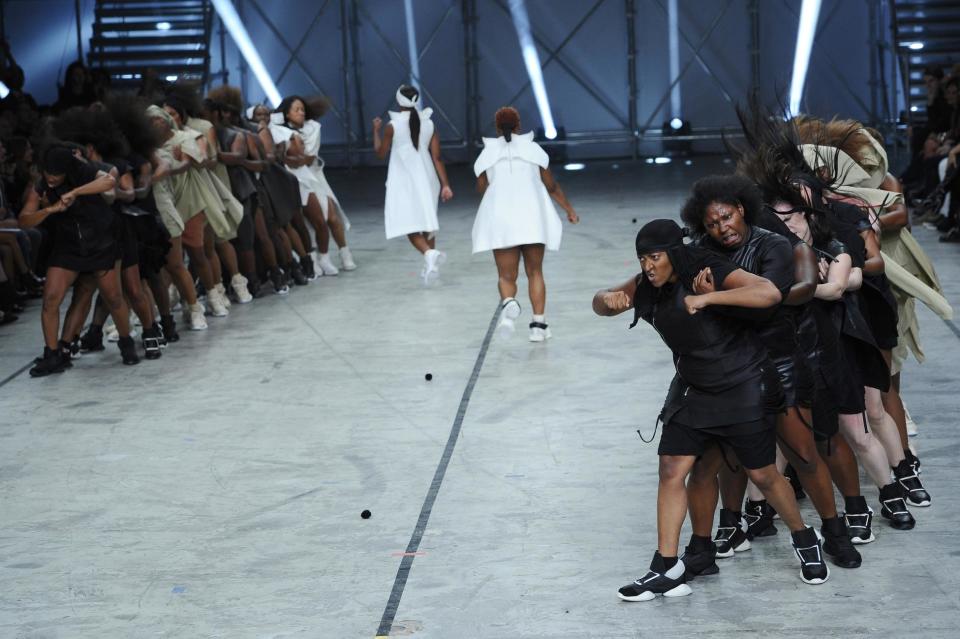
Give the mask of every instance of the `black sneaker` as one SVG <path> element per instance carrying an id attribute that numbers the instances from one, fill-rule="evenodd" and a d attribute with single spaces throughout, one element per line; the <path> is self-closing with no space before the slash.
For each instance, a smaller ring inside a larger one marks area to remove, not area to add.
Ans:
<path id="1" fill-rule="evenodd" d="M 931 503 L 931 499 L 929 494 L 924 488 L 918 476 L 914 471 L 912 466 L 910 460 L 905 458 L 893 470 L 896 482 L 901 486 L 903 494 L 910 506 L 925 507 L 929 507 Z"/>
<path id="2" fill-rule="evenodd" d="M 829 578 L 829 568 L 824 560 L 821 542 L 815 531 L 812 527 L 807 527 L 802 530 L 791 533 L 793 547 L 801 565 L 801 579 L 808 584 L 817 585 L 826 582 Z"/>
<path id="3" fill-rule="evenodd" d="M 35 366 L 30 369 L 29 373 L 31 377 L 41 377 L 56 373 L 62 373 L 66 369 L 59 349 L 50 349 L 45 346 L 43 356 L 35 359 Z"/>
<path id="4" fill-rule="evenodd" d="M 824 520 L 820 531 L 823 538 L 823 551 L 830 556 L 833 563 L 844 568 L 859 568 L 863 560 L 859 553 L 854 547 L 844 520 L 839 517 L 833 518 Z"/>
<path id="5" fill-rule="evenodd" d="M 151 360 L 160 358 L 162 353 L 161 337 L 162 333 L 155 323 L 151 328 L 143 330 L 142 341 L 145 351 L 145 355 L 146 359 Z"/>
<path id="6" fill-rule="evenodd" d="M 72 365 L 71 349 L 70 342 L 59 340 L 59 349 L 64 366 L 66 369 L 72 368 L 73 364 Z"/>
<path id="7" fill-rule="evenodd" d="M 744 519 L 747 524 L 747 529 L 746 534 L 748 539 L 752 540 L 758 537 L 764 537 L 776 535 L 778 531 L 773 522 L 773 518 L 775 513 L 772 507 L 768 504 L 766 500 L 755 501 L 747 500 L 744 512 Z"/>
<path id="8" fill-rule="evenodd" d="M 83 352 L 95 352 L 104 350 L 102 326 L 99 326 L 91 324 L 86 333 L 80 338 L 80 350 Z"/>
<path id="9" fill-rule="evenodd" d="M 708 540 L 707 543 L 699 543 L 692 537 L 690 543 L 685 547 L 680 559 L 685 568 L 685 577 L 687 581 L 691 580 L 697 576 L 703 576 L 716 574 L 720 571 L 715 561 L 716 555 L 716 546 L 713 542 Z"/>
<path id="10" fill-rule="evenodd" d="M 909 461 L 912 471 L 918 476 L 920 476 L 922 471 L 921 468 L 921 462 L 919 458 L 908 448 L 904 450 L 905 458 Z"/>
<path id="11" fill-rule="evenodd" d="M 129 335 L 125 337 L 121 336 L 118 341 L 118 347 L 122 356 L 123 365 L 137 365 L 140 361 L 139 356 L 137 355 L 135 342 Z"/>
<path id="12" fill-rule="evenodd" d="M 289 293 L 289 288 L 286 283 L 286 276 L 281 268 L 277 267 L 271 271 L 270 275 L 274 288 L 275 293 L 279 295 L 285 295 Z"/>
<path id="13" fill-rule="evenodd" d="M 717 550 L 716 557 L 725 558 L 733 557 L 736 552 L 742 552 L 750 550 L 751 546 L 743 527 L 741 514 L 721 508 L 719 524 L 714 540 Z"/>
<path id="14" fill-rule="evenodd" d="M 291 263 L 290 274 L 295 284 L 299 286 L 305 286 L 309 284 L 309 281 L 302 268 L 302 263 L 294 262 Z"/>
<path id="15" fill-rule="evenodd" d="M 914 528 L 916 522 L 912 515 L 908 509 L 903 496 L 903 491 L 899 483 L 893 482 L 881 488 L 880 493 L 879 500 L 881 504 L 881 515 L 885 518 L 889 520 L 891 527 L 900 530 L 909 530 Z"/>
<path id="16" fill-rule="evenodd" d="M 163 338 L 167 343 L 174 343 L 179 341 L 180 337 L 176 329 L 176 323 L 172 314 L 170 315 L 161 315 L 161 327 Z"/>
<path id="17" fill-rule="evenodd" d="M 635 602 L 652 600 L 658 594 L 668 597 L 676 597 L 689 595 L 692 591 L 690 586 L 686 584 L 684 563 L 681 559 L 671 568 L 667 570 L 663 559 L 659 552 L 656 552 L 646 575 L 623 587 L 618 590 L 618 597 L 625 601 Z"/>
<path id="18" fill-rule="evenodd" d="M 300 266 L 304 274 L 309 281 L 315 281 L 318 277 L 315 271 L 315 266 L 311 256 L 308 255 L 299 259 Z"/>
<path id="19" fill-rule="evenodd" d="M 849 510 L 843 514 L 846 526 L 850 534 L 851 542 L 857 545 L 866 544 L 875 541 L 875 537 L 872 531 L 872 522 L 874 511 L 866 505 L 866 500 L 861 496 L 853 498 L 847 498 L 848 504 L 848 508 L 855 505 L 855 510 Z M 856 504 L 850 504 L 851 501 L 856 502 Z"/>

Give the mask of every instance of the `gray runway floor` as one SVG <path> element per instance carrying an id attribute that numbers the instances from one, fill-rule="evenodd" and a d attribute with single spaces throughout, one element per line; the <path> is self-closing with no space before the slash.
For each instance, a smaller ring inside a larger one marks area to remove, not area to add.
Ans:
<path id="1" fill-rule="evenodd" d="M 440 244 L 451 256 L 435 288 L 419 286 L 419 259 L 405 241 L 382 239 L 382 170 L 329 175 L 355 226 L 350 236 L 360 270 L 238 308 L 202 333 L 188 332 L 157 361 L 124 368 L 115 347 L 80 360 L 70 372 L 42 380 L 31 380 L 24 369 L 41 348 L 37 303 L 17 324 L 0 331 L 0 637 L 23 639 L 176 637 L 345 639 L 376 636 L 402 563 L 408 568 L 391 635 L 442 639 L 503 638 L 735 637 L 751 631 L 770 636 L 955 636 L 960 619 L 960 572 L 956 361 L 960 358 L 960 331 L 920 309 L 927 364 L 906 366 L 903 394 L 921 430 L 914 440 L 934 506 L 915 510 L 917 529 L 900 533 L 877 521 L 877 542 L 862 548 L 864 567 L 850 572 L 834 567 L 829 583 L 815 587 L 802 584 L 786 531 L 721 564 L 719 576 L 694 581 L 692 597 L 635 604 L 620 603 L 615 589 L 644 573 L 655 548 L 656 446 L 639 441 L 637 428 L 649 435 L 672 373 L 669 353 L 649 326 L 627 331 L 628 318 L 597 318 L 589 306 L 594 290 L 634 275 L 633 237 L 640 224 L 655 217 L 675 215 L 691 181 L 708 171 L 729 171 L 731 166 L 698 159 L 693 166 L 593 163 L 583 172 L 558 175 L 584 222 L 566 227 L 562 251 L 546 257 L 550 343 L 530 344 L 524 329 L 487 347 L 442 483 L 434 480 L 497 305 L 496 272 L 490 254 L 470 255 L 470 229 L 478 200 L 465 169 L 454 169 L 456 200 L 442 208 Z M 919 229 L 916 234 L 935 260 L 950 300 L 960 304 L 960 250 Z M 403 558 L 430 494 L 436 497 L 415 556 Z M 865 493 L 876 510 L 876 492 L 864 481 Z M 528 302 L 518 326 L 530 321 Z M 807 501 L 803 513 L 819 524 Z"/>

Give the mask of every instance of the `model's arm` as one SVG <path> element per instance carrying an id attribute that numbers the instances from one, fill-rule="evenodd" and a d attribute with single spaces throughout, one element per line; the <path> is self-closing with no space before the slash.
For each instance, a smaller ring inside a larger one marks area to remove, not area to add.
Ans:
<path id="1" fill-rule="evenodd" d="M 126 203 L 133 202 L 136 198 L 136 191 L 133 176 L 131 172 L 126 172 L 118 178 L 116 189 L 116 200 Z"/>
<path id="2" fill-rule="evenodd" d="M 441 184 L 441 200 L 445 202 L 453 198 L 453 192 L 449 185 L 446 169 L 441 154 L 441 149 L 438 135 L 435 132 L 431 138 L 430 145 L 430 150 L 433 163 Z"/>
<path id="3" fill-rule="evenodd" d="M 246 133 L 245 131 L 244 136 L 249 136 L 246 147 L 248 152 L 243 164 L 244 168 L 251 171 L 261 172 L 267 169 L 267 162 L 263 159 L 261 155 L 253 133 Z"/>
<path id="4" fill-rule="evenodd" d="M 559 184 L 555 179 L 549 168 L 540 168 L 540 174 L 541 180 L 553 200 L 564 209 L 570 222 L 575 224 L 579 222 L 579 218 L 572 206 L 567 199 Z"/>
<path id="5" fill-rule="evenodd" d="M 202 167 L 212 170 L 216 165 L 218 161 L 219 150 L 219 146 L 216 135 L 215 129 L 211 126 L 198 141 L 207 160 L 202 163 Z"/>
<path id="6" fill-rule="evenodd" d="M 153 167 L 150 162 L 146 162 L 139 167 L 139 175 L 137 181 L 137 185 L 135 189 L 135 199 L 144 199 L 149 195 L 152 184 Z"/>
<path id="7" fill-rule="evenodd" d="M 378 117 L 373 119 L 373 138 L 374 150 L 377 156 L 380 160 L 384 160 L 389 152 L 392 143 L 393 131 L 393 126 L 387 127 L 381 139 L 382 119 Z"/>
<path id="8" fill-rule="evenodd" d="M 905 227 L 909 228 L 909 218 L 907 208 L 904 201 L 886 208 L 879 216 L 877 220 L 878 231 L 889 230 L 897 230 Z M 902 193 L 902 186 L 897 178 L 888 173 L 881 184 L 880 188 L 898 193 Z"/>
<path id="9" fill-rule="evenodd" d="M 862 271 L 867 275 L 875 275 L 884 273 L 884 264 L 882 255 L 880 253 L 880 248 L 876 233 L 871 228 L 865 230 L 860 233 L 866 247 L 866 260 Z"/>
<path id="10" fill-rule="evenodd" d="M 476 189 L 479 194 L 483 195 L 489 186 L 489 181 L 486 175 L 485 171 L 478 176 L 476 184 Z"/>
<path id="11" fill-rule="evenodd" d="M 827 264 L 824 282 L 817 285 L 816 289 L 815 298 L 830 301 L 841 299 L 849 284 L 849 279 L 851 274 L 852 262 L 850 256 L 846 254 L 840 254 L 832 261 Z"/>
<path id="12" fill-rule="evenodd" d="M 602 316 L 613 316 L 618 315 L 632 307 L 635 293 L 636 293 L 636 277 L 632 277 L 621 285 L 613 288 L 604 289 L 598 290 L 594 297 L 592 305 L 595 313 Z"/>
<path id="13" fill-rule="evenodd" d="M 20 223 L 23 228 L 29 228 L 34 227 L 40 224 L 49 216 L 63 211 L 67 208 L 62 200 L 57 202 L 50 206 L 45 207 L 41 207 L 40 197 L 33 188 L 29 188 L 25 203 L 20 213 L 19 218 Z"/>
<path id="14" fill-rule="evenodd" d="M 818 272 L 816 255 L 812 249 L 804 243 L 799 243 L 793 248 L 794 264 L 794 274 L 795 282 L 789 291 L 784 301 L 784 305 L 798 306 L 808 303 L 815 295 L 818 277 Z"/>
<path id="15" fill-rule="evenodd" d="M 266 155 L 266 161 L 271 162 L 276 160 L 275 145 L 273 138 L 268 128 L 264 127 L 259 130 L 258 134 L 263 144 Z"/>
<path id="16" fill-rule="evenodd" d="M 219 158 L 222 163 L 228 166 L 242 166 L 247 156 L 247 149 L 245 136 L 241 135 L 236 135 L 232 143 L 229 151 L 220 150 L 219 154 Z"/>
<path id="17" fill-rule="evenodd" d="M 688 312 L 692 314 L 709 306 L 718 305 L 747 308 L 769 308 L 780 303 L 782 299 L 781 293 L 771 281 L 738 268 L 729 274 L 724 280 L 719 290 L 699 295 L 691 295 L 686 297 L 684 301 Z"/>

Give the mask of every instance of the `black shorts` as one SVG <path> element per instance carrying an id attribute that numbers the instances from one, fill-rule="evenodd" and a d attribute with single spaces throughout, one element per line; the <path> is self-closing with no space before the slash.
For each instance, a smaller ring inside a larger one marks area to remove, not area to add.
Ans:
<path id="1" fill-rule="evenodd" d="M 719 445 L 725 452 L 733 452 L 744 468 L 757 469 L 776 463 L 776 433 L 772 420 L 759 420 L 752 422 L 700 429 L 674 421 L 664 426 L 658 450 L 658 455 L 700 456 L 712 445 Z"/>

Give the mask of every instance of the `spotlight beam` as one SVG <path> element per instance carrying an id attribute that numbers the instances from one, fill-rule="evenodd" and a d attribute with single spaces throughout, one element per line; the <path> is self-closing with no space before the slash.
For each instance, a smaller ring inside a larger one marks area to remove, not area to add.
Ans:
<path id="1" fill-rule="evenodd" d="M 280 93 L 266 69 L 250 37 L 231 0 L 211 0 L 224 25 L 227 29 L 241 53 L 253 72 L 266 95 L 274 107 L 279 106 L 281 99 Z"/>
<path id="2" fill-rule="evenodd" d="M 556 138 L 557 132 L 550 107 L 545 86 L 538 52 L 535 45 L 524 0 L 509 0 L 509 8 L 518 37 L 525 66 L 529 76 L 546 137 L 550 139 Z"/>
<path id="3" fill-rule="evenodd" d="M 410 68 L 410 84 L 419 91 L 420 89 L 420 80 L 419 57 L 417 47 L 414 17 L 412 0 L 404 0 L 404 8 L 407 36 L 408 52 Z"/>
<path id="4" fill-rule="evenodd" d="M 670 93 L 671 117 L 677 119 L 682 118 L 680 85 L 678 81 L 680 75 L 679 52 L 679 33 L 677 0 L 668 0 L 668 34 L 669 68 L 671 87 Z"/>
<path id="5" fill-rule="evenodd" d="M 803 0 L 799 18 L 792 77 L 789 94 L 789 115 L 793 116 L 799 113 L 804 87 L 821 6 L 821 0 Z"/>

